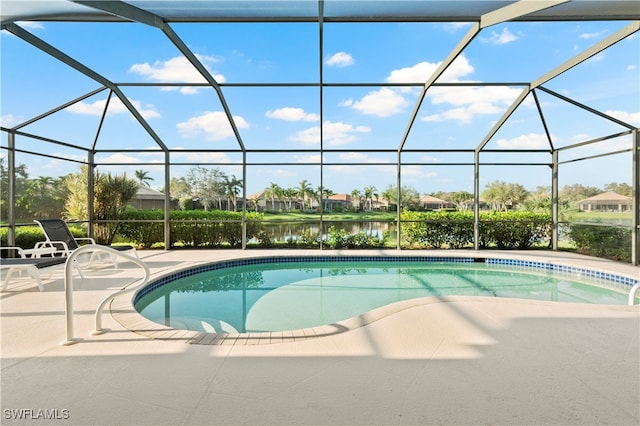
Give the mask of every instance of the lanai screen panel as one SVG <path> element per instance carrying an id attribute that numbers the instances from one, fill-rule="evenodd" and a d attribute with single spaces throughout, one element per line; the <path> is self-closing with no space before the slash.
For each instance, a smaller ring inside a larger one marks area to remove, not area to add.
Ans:
<path id="1" fill-rule="evenodd" d="M 74 99 L 98 91 L 20 129 L 53 139 L 44 144 L 23 136 L 16 142 L 44 154 L 70 158 L 66 150 L 79 151 L 81 163 L 93 148 L 111 158 L 113 151 L 171 150 L 172 161 L 190 155 L 189 164 L 242 164 L 246 152 L 247 188 L 262 189 L 278 176 L 280 186 L 294 186 L 302 180 L 334 186 L 336 192 L 349 192 L 347 177 L 334 167 L 357 162 L 358 175 L 382 177 L 371 163 L 390 163 L 389 169 L 397 168 L 395 150 L 400 150 L 404 178 L 411 177 L 413 168 L 428 170 L 438 155 L 429 150 L 474 151 L 509 110 L 520 92 L 526 91 L 529 83 L 640 18 L 636 1 L 572 1 L 520 16 L 512 11 L 533 3 L 508 1 L 179 1 L 73 2 L 51 0 L 47 2 L 2 1 L 2 22 L 10 27 L 15 20 L 24 29 L 106 80 L 94 79 L 3 30 L 2 89 L 2 128 L 11 129 Z M 531 151 L 563 147 L 638 127 L 638 36 L 633 35 L 535 88 L 538 104 L 531 93 L 482 147 L 505 153 L 481 155 L 481 161 L 542 163 L 550 156 Z M 421 99 L 421 91 L 429 77 L 478 23 L 483 26 Z M 122 163 L 132 175 L 143 156 L 131 152 L 136 160 Z M 154 182 L 164 182 L 164 171 L 153 162 Z M 58 170 L 60 174 L 75 171 L 78 164 L 72 161 Z M 441 166 L 437 166 L 438 174 L 467 176 Z M 616 118 L 617 122 L 587 110 L 585 106 Z M 26 67 L 22 59 L 34 57 L 36 67 Z M 455 183 L 462 190 L 470 185 L 466 177 Z M 500 24 L 500 13 L 516 18 Z M 178 177 L 179 169 L 171 169 L 171 177 Z M 42 78 L 37 69 L 47 69 Z M 386 178 L 376 185 L 387 186 Z"/>

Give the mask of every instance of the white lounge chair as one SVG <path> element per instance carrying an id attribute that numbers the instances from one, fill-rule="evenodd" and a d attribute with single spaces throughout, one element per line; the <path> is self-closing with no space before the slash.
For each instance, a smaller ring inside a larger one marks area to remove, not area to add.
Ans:
<path id="1" fill-rule="evenodd" d="M 13 258 L 0 258 L 0 271 L 6 273 L 0 287 L 0 291 L 5 291 L 8 285 L 12 280 L 23 276 L 24 272 L 29 277 L 35 280 L 40 291 L 43 291 L 42 279 L 41 272 L 48 272 L 47 278 L 49 278 L 54 271 L 64 267 L 66 260 L 64 257 L 35 257 L 27 258 L 25 253 L 30 251 L 34 254 L 31 248 L 24 250 L 19 247 L 0 247 L 0 251 L 13 251 L 19 257 Z M 82 278 L 82 272 L 77 268 L 81 276 Z"/>
<path id="2" fill-rule="evenodd" d="M 97 244 L 93 238 L 76 238 L 71 232 L 66 222 L 60 219 L 41 219 L 39 220 L 34 220 L 41 228 L 46 237 L 46 241 L 39 243 L 38 247 L 55 247 L 56 249 L 54 256 L 62 256 L 66 257 L 79 247 L 82 242 L 89 244 Z M 136 248 L 130 245 L 111 245 L 110 247 L 116 250 L 124 252 L 128 252 L 138 258 Z M 100 259 L 106 253 L 97 251 L 91 255 L 88 263 L 91 264 Z M 117 266 L 116 256 L 110 256 L 110 260 L 116 268 Z"/>

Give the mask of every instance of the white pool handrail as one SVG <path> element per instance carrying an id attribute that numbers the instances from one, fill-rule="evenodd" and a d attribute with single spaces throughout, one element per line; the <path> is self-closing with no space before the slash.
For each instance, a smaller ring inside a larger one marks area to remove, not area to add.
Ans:
<path id="1" fill-rule="evenodd" d="M 629 294 L 628 303 L 629 306 L 633 306 L 635 303 L 636 294 L 640 288 L 640 282 L 638 282 L 632 287 Z"/>
<path id="2" fill-rule="evenodd" d="M 101 251 L 107 252 L 112 256 L 120 256 L 131 262 L 135 263 L 144 270 L 144 276 L 141 281 L 140 285 L 146 284 L 150 278 L 150 271 L 147 265 L 139 259 L 116 250 L 107 246 L 90 244 L 81 247 L 73 251 L 67 258 L 65 265 L 65 308 L 66 330 L 66 339 L 62 344 L 66 346 L 74 344 L 82 339 L 74 338 L 73 307 L 73 265 L 79 255 L 86 252 Z M 104 299 L 98 306 L 95 316 L 96 324 L 96 328 L 92 334 L 102 334 L 105 330 L 101 328 L 101 316 L 104 306 L 115 297 L 138 286 L 129 285 Z"/>

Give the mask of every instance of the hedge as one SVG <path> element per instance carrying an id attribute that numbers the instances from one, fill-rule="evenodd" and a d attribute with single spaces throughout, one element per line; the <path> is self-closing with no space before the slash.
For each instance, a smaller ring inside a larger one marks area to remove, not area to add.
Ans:
<path id="1" fill-rule="evenodd" d="M 403 241 L 411 247 L 440 248 L 460 248 L 469 246 L 473 243 L 474 231 L 474 215 L 472 211 L 447 212 L 416 212 L 406 211 L 401 214 Z M 537 244 L 550 241 L 552 225 L 550 214 L 545 214 L 522 211 L 509 211 L 507 212 L 481 212 L 479 228 L 480 235 L 479 246 L 483 248 L 495 247 L 501 249 L 525 249 Z"/>
<path id="2" fill-rule="evenodd" d="M 632 235 L 632 230 L 628 228 L 613 226 L 578 224 L 570 224 L 568 234 L 576 246 L 578 252 L 589 255 L 627 262 L 631 261 Z"/>
<path id="3" fill-rule="evenodd" d="M 182 211 L 176 210 L 170 212 L 170 223 L 171 246 L 178 244 L 190 247 L 218 247 L 228 245 L 235 247 L 240 246 L 242 241 L 242 212 L 236 212 L 215 210 L 211 211 L 193 210 Z M 129 222 L 121 223 L 117 233 L 125 240 L 143 247 L 150 247 L 154 244 L 164 242 L 164 222 Z M 162 221 L 164 217 L 164 210 L 140 210 L 128 209 L 124 214 L 122 219 L 126 221 L 148 221 L 155 220 Z M 247 239 L 253 238 L 259 232 L 259 226 L 256 222 L 262 220 L 262 215 L 254 212 L 247 212 Z"/>

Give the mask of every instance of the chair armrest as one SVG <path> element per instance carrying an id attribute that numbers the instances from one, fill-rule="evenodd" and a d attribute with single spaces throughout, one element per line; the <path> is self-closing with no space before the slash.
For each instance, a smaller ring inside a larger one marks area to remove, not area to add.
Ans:
<path id="1" fill-rule="evenodd" d="M 0 247 L 0 251 L 5 251 L 3 250 L 11 251 L 15 251 L 21 259 L 22 258 L 26 258 L 22 248 L 20 247 Z"/>
<path id="2" fill-rule="evenodd" d="M 68 256 L 71 252 L 69 249 L 67 244 L 63 241 L 43 241 L 45 242 L 40 242 L 35 245 L 35 248 L 39 248 L 50 247 L 56 248 L 56 252 L 53 254 L 57 254 L 62 253 L 66 256 Z"/>

